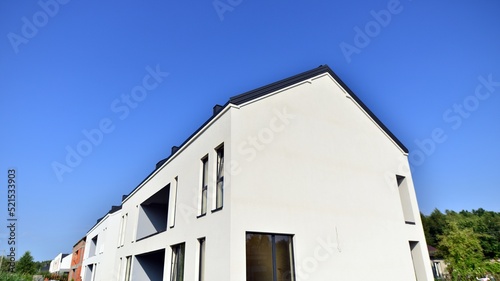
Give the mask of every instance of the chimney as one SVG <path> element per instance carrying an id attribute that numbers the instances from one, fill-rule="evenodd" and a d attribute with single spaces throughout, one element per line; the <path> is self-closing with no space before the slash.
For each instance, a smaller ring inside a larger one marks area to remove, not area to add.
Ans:
<path id="1" fill-rule="evenodd" d="M 213 108 L 213 113 L 214 117 L 216 115 L 220 112 L 221 112 L 224 107 L 218 104 L 216 104 Z"/>

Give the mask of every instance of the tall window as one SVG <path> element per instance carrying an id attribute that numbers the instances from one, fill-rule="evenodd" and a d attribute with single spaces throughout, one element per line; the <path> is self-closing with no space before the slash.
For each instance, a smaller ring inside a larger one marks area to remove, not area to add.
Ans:
<path id="1" fill-rule="evenodd" d="M 91 239 L 90 249 L 89 253 L 89 257 L 94 256 L 98 254 L 98 247 L 97 249 L 98 241 L 98 235 L 97 235 Z"/>
<path id="2" fill-rule="evenodd" d="M 173 246 L 172 245 L 171 275 L 170 280 L 173 281 L 183 281 L 184 279 L 184 259 L 185 247 L 185 243 L 184 243 Z"/>
<path id="3" fill-rule="evenodd" d="M 424 258 L 422 254 L 421 244 L 417 241 L 409 241 L 409 243 L 414 270 L 415 276 L 417 281 L 427 280 L 426 275 L 426 270 L 425 270 L 428 265 L 428 256 L 427 258 L 427 262 Z"/>
<path id="4" fill-rule="evenodd" d="M 176 211 L 177 191 L 178 185 L 178 177 L 175 177 L 174 179 L 174 183 L 173 187 L 171 191 L 171 198 L 172 196 L 171 205 L 170 203 L 171 210 L 169 211 L 170 217 L 171 215 L 169 225 L 171 228 L 174 227 L 175 223 Z"/>
<path id="5" fill-rule="evenodd" d="M 217 171 L 216 178 L 216 208 L 222 208 L 223 204 L 223 196 L 224 174 L 224 149 L 223 145 L 216 149 L 217 157 L 217 168 L 216 173 Z"/>
<path id="6" fill-rule="evenodd" d="M 123 246 L 124 244 L 124 239 L 126 227 L 126 225 L 128 217 L 128 212 L 121 217 L 120 233 L 119 240 L 119 245 L 117 246 Z"/>
<path id="7" fill-rule="evenodd" d="M 132 258 L 131 256 L 127 256 L 126 259 L 125 272 L 125 276 L 124 280 L 126 281 L 130 281 L 131 271 L 131 262 Z"/>
<path id="8" fill-rule="evenodd" d="M 413 213 L 413 207 L 411 202 L 410 191 L 405 177 L 397 175 L 396 177 L 397 179 L 398 188 L 404 219 L 407 224 L 415 224 L 415 217 Z"/>
<path id="9" fill-rule="evenodd" d="M 205 238 L 200 238 L 199 240 L 198 238 L 200 250 L 199 253 L 200 257 L 199 258 L 199 281 L 203 281 L 205 280 L 204 276 L 205 276 L 204 270 L 205 272 L 205 247 L 206 241 L 205 243 Z"/>
<path id="10" fill-rule="evenodd" d="M 208 156 L 207 156 L 202 159 L 202 176 L 201 197 L 201 215 L 207 214 L 206 213 L 207 209 L 208 185 Z"/>
<path id="11" fill-rule="evenodd" d="M 250 233 L 246 233 L 246 281 L 294 281 L 295 279 L 293 261 L 293 253 L 292 236 L 288 235 Z"/>

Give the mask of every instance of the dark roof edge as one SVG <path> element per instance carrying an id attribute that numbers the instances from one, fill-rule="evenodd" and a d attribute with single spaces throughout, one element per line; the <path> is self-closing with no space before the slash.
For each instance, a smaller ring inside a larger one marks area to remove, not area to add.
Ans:
<path id="1" fill-rule="evenodd" d="M 95 224 L 91 227 L 87 233 L 89 232 L 98 224 L 107 216 L 116 212 L 122 209 L 122 205 L 117 206 L 113 205 L 109 211 L 103 216 L 97 220 Z M 77 242 L 78 243 L 80 240 Z"/>
<path id="2" fill-rule="evenodd" d="M 264 86 L 256 89 L 230 98 L 229 103 L 239 105 L 279 90 L 293 85 L 300 82 L 314 77 L 324 73 L 329 73 L 340 85 L 362 108 L 394 141 L 404 152 L 409 153 L 408 149 L 402 143 L 376 116 L 357 96 L 333 71 L 328 65 L 322 65 L 316 68 L 299 74 Z"/>
<path id="3" fill-rule="evenodd" d="M 327 66 L 326 66 L 329 70 L 330 75 L 334 76 L 333 77 L 349 94 L 369 115 L 389 136 L 405 153 L 409 153 L 409 151 L 405 145 L 391 132 L 375 114 L 360 100 L 357 96 L 339 77 Z"/>
<path id="4" fill-rule="evenodd" d="M 373 113 L 333 71 L 329 66 L 325 64 L 310 70 L 255 89 L 229 98 L 228 102 L 221 107 L 225 108 L 230 104 L 239 105 L 263 96 L 298 83 L 305 80 L 312 78 L 324 73 L 329 73 L 337 82 L 362 108 L 389 136 L 405 153 L 409 152 L 407 148 L 402 143 Z M 122 198 L 122 204 L 133 193 L 167 161 L 176 153 L 172 153 L 172 154 L 158 162 L 156 168 L 147 176 L 127 195 Z M 182 144 L 178 146 L 178 150 L 179 150 L 200 131 L 216 117 L 223 109 L 219 109 L 217 114 L 212 114 L 209 119 L 205 122 L 185 140 Z"/>
<path id="5" fill-rule="evenodd" d="M 122 196 L 122 203 L 129 198 L 129 196 L 133 193 L 146 181 L 166 162 L 167 162 L 174 156 L 177 151 L 182 149 L 189 141 L 218 115 L 221 111 L 228 106 L 229 102 L 228 102 L 222 106 L 221 105 L 222 109 L 218 110 L 211 115 L 207 121 L 206 121 L 196 130 L 180 145 L 178 146 L 174 146 L 176 147 L 169 156 L 159 161 L 156 165 L 155 169 L 140 182 L 131 192 L 127 195 Z"/>
<path id="6" fill-rule="evenodd" d="M 86 243 L 86 236 L 84 236 L 84 237 L 77 241 L 73 246 L 73 248 L 77 246 L 81 241 L 85 241 Z"/>

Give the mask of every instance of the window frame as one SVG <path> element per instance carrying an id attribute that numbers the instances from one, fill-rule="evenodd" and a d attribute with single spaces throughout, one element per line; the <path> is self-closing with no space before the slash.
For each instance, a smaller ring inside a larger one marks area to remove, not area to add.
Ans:
<path id="1" fill-rule="evenodd" d="M 131 276 L 132 264 L 132 256 L 126 256 L 125 265 L 124 280 L 126 281 L 130 281 Z"/>
<path id="2" fill-rule="evenodd" d="M 215 208 L 212 212 L 217 211 L 223 208 L 224 200 L 224 167 L 225 157 L 224 148 L 224 144 L 220 144 L 215 150 L 216 154 L 216 173 L 215 180 L 216 178 L 215 199 Z"/>
<path id="3" fill-rule="evenodd" d="M 202 158 L 201 159 L 201 192 L 200 211 L 200 215 L 197 217 L 201 217 L 205 215 L 206 215 L 208 208 L 208 183 L 209 181 L 208 176 L 209 172 L 208 168 L 209 162 L 209 156 L 208 154 Z"/>
<path id="4" fill-rule="evenodd" d="M 272 255 L 271 253 L 273 276 L 273 281 L 278 281 L 277 276 L 277 265 L 276 244 L 276 236 L 288 236 L 290 240 L 290 261 L 291 281 L 296 281 L 295 265 L 294 248 L 294 234 L 275 233 L 257 232 L 247 231 L 245 234 L 245 251 L 246 251 L 248 235 L 264 235 L 271 236 L 271 241 Z M 248 254 L 249 253 L 245 252 L 246 266 L 246 274 L 248 274 Z"/>
<path id="5" fill-rule="evenodd" d="M 199 245 L 199 261 L 198 268 L 199 272 L 198 277 L 198 281 L 204 281 L 205 279 L 205 274 L 206 254 L 206 237 L 203 237 L 198 239 Z"/>
<path id="6" fill-rule="evenodd" d="M 171 262 L 170 281 L 183 281 L 184 279 L 185 256 L 185 243 L 182 243 L 171 246 L 172 251 Z M 182 261 L 179 260 L 180 253 L 182 253 L 181 258 L 182 256 Z M 182 264 L 182 269 L 178 269 L 180 264 Z"/>

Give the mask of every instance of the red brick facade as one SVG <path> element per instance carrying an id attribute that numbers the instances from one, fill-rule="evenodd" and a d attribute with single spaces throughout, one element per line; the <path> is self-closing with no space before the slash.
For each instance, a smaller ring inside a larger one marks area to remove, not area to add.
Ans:
<path id="1" fill-rule="evenodd" d="M 71 281 L 82 281 L 81 276 L 81 269 L 82 265 L 85 246 L 86 241 L 86 237 L 84 237 L 75 244 L 73 248 L 73 254 L 69 273 L 68 280 Z"/>

